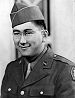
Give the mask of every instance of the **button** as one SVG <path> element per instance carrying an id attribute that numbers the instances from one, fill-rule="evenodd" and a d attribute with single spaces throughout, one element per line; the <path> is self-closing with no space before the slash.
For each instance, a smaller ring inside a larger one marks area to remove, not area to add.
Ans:
<path id="1" fill-rule="evenodd" d="M 19 64 L 21 64 L 21 60 L 20 59 Z"/>
<path id="2" fill-rule="evenodd" d="M 47 62 L 43 62 L 43 65 L 46 66 L 47 64 Z"/>
<path id="3" fill-rule="evenodd" d="M 58 55 L 54 54 L 54 58 L 55 57 Z"/>
<path id="4" fill-rule="evenodd" d="M 8 91 L 11 91 L 11 88 L 8 88 Z"/>
<path id="5" fill-rule="evenodd" d="M 20 94 L 23 95 L 24 95 L 24 91 L 21 91 Z"/>
<path id="6" fill-rule="evenodd" d="M 43 91 L 40 91 L 41 96 L 43 93 Z"/>

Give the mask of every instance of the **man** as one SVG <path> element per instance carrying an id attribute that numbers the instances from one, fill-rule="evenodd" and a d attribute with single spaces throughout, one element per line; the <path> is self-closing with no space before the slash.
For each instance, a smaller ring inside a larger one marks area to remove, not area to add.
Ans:
<path id="1" fill-rule="evenodd" d="M 54 54 L 51 49 L 47 44 L 46 42 L 49 35 L 49 33 L 46 29 L 44 18 L 40 10 L 37 6 L 33 6 L 25 7 L 25 5 L 18 3 L 16 3 L 13 8 L 11 13 L 11 17 L 13 32 L 13 37 L 15 45 L 18 50 L 21 54 L 22 56 L 16 60 L 8 64 L 6 69 L 4 77 L 2 82 L 1 93 L 1 98 L 75 98 L 75 69 L 74 64 L 70 61 L 66 59 L 61 56 L 57 55 Z"/>

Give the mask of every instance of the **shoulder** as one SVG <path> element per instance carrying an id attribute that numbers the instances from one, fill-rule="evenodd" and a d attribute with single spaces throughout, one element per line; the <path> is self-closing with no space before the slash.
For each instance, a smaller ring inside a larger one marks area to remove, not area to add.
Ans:
<path id="1" fill-rule="evenodd" d="M 22 60 L 22 57 L 21 57 L 17 59 L 8 63 L 6 67 L 6 70 L 10 71 L 13 70 L 16 66 L 20 64 Z M 12 70 L 10 70 L 10 69 L 11 69 Z"/>
<path id="2" fill-rule="evenodd" d="M 73 62 L 70 60 L 60 55 L 54 53 L 52 49 L 50 48 L 48 48 L 47 55 L 49 57 L 53 59 L 53 61 L 60 62 L 64 64 L 73 65 L 75 65 L 74 62 Z"/>
<path id="3" fill-rule="evenodd" d="M 71 80 L 74 80 L 75 82 L 75 63 L 64 57 L 59 55 L 55 54 L 53 59 L 55 60 L 56 64 L 57 73 L 61 75 L 59 76 L 65 78 L 63 79 L 67 78 Z"/>
<path id="4" fill-rule="evenodd" d="M 59 62 L 73 66 L 75 66 L 75 63 L 68 59 L 60 55 L 54 54 L 53 59 L 58 62 Z"/>

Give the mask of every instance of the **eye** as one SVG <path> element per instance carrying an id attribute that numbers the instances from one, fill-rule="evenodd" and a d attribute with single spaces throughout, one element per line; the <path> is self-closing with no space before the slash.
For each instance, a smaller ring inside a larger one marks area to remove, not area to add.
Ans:
<path id="1" fill-rule="evenodd" d="M 20 33 L 19 32 L 15 32 L 12 34 L 16 35 L 20 35 Z"/>
<path id="2" fill-rule="evenodd" d="M 31 35 L 35 32 L 31 31 L 27 31 L 23 34 L 27 35 Z"/>
<path id="3" fill-rule="evenodd" d="M 14 28 L 13 33 L 15 35 L 19 35 L 20 33 L 20 31 L 19 30 L 15 30 Z"/>
<path id="4" fill-rule="evenodd" d="M 26 32 L 26 34 L 33 34 L 31 33 L 33 32 L 30 31 Z"/>

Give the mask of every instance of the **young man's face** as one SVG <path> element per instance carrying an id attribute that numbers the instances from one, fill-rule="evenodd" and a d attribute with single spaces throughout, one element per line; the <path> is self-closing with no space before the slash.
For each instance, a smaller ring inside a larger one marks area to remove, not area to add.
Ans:
<path id="1" fill-rule="evenodd" d="M 44 36 L 43 38 L 42 30 L 37 26 L 31 22 L 27 22 L 27 23 L 22 24 L 14 27 L 13 30 L 13 37 L 16 48 L 18 49 L 23 56 L 33 56 L 41 53 L 44 48 L 44 43 L 43 42 Z"/>

